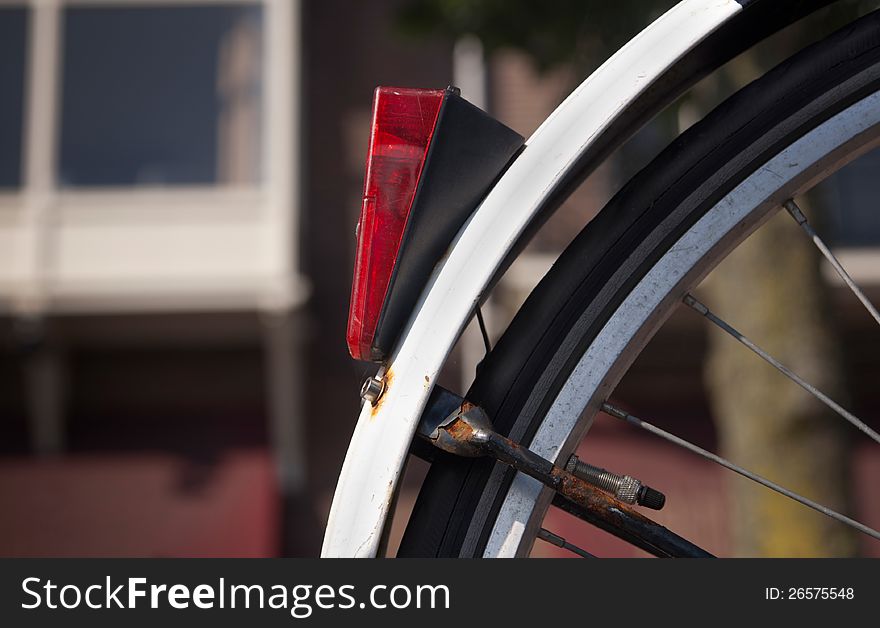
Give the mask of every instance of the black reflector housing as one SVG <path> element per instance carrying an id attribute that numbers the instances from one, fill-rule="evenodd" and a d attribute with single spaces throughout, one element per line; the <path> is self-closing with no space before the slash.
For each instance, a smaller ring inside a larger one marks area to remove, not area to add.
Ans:
<path id="1" fill-rule="evenodd" d="M 455 236 L 497 179 L 524 144 L 524 138 L 461 97 L 457 89 L 448 87 L 441 107 L 393 271 L 373 342 L 372 356 L 375 361 L 383 361 L 389 356 L 438 261 L 444 256 Z"/>

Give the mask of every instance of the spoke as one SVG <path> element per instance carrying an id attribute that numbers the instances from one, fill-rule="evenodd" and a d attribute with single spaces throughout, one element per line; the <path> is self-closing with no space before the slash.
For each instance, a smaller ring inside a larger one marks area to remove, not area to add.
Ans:
<path id="1" fill-rule="evenodd" d="M 759 356 L 787 377 L 796 383 L 875 441 L 880 443 L 880 435 L 861 420 L 822 392 L 793 372 L 741 333 L 709 310 L 706 306 L 688 293 L 684 298 L 683 302 Z"/>
<path id="2" fill-rule="evenodd" d="M 792 217 L 801 227 L 832 266 L 837 273 L 859 300 L 878 324 L 880 324 L 880 314 L 859 288 L 828 247 L 808 222 L 806 217 L 794 200 L 790 199 L 784 203 L 784 207 Z"/>
<path id="3" fill-rule="evenodd" d="M 719 456 L 662 429 L 638 418 L 606 402 L 602 406 L 602 410 L 611 416 L 625 421 L 705 458 L 796 501 L 804 505 L 852 527 L 876 539 L 880 539 L 880 532 L 873 529 L 840 513 L 800 495 Z"/>
<path id="4" fill-rule="evenodd" d="M 560 536 L 548 530 L 541 528 L 538 534 L 538 538 L 550 544 L 567 550 L 583 558 L 596 558 L 595 556 L 584 550 L 570 543 Z"/>

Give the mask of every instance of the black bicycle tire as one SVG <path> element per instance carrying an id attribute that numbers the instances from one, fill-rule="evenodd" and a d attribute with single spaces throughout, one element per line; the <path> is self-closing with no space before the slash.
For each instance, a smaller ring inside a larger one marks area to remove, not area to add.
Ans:
<path id="1" fill-rule="evenodd" d="M 768 158 L 856 100 L 880 89 L 880 11 L 869 14 L 800 52 L 734 94 L 676 140 L 626 184 L 574 240 L 534 290 L 489 355 L 484 360 L 466 397 L 486 409 L 499 432 L 509 434 L 515 424 L 521 432 L 520 442 L 529 442 L 558 390 L 585 349 L 632 288 L 662 254 L 719 199 Z M 480 556 L 502 498 L 514 474 L 509 472 L 488 497 L 492 504 L 476 540 L 465 545 L 478 504 L 487 502 L 487 484 L 494 462 L 485 459 L 471 460 L 440 453 L 435 459 L 419 493 L 397 556 Z M 607 289 L 616 271 L 662 226 L 666 230 L 659 244 L 642 254 L 629 278 Z M 698 207 L 674 219 L 681 200 L 709 184 Z M 716 182 L 719 172 L 736 161 L 742 166 Z M 578 320 L 583 332 L 572 345 L 572 329 Z M 828 101 L 819 111 L 811 111 L 811 104 Z M 597 304 L 600 289 L 609 295 Z M 588 307 L 594 314 L 583 324 Z M 539 391 L 535 386 L 537 381 L 546 382 Z"/>

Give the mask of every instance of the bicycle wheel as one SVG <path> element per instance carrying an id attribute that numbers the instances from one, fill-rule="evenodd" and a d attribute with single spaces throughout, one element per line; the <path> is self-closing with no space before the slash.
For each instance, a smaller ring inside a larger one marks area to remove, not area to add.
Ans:
<path id="1" fill-rule="evenodd" d="M 603 403 L 656 330 L 693 286 L 787 199 L 808 189 L 880 142 L 880 12 L 874 12 L 804 50 L 735 94 L 675 141 L 622 189 L 566 250 L 531 295 L 479 369 L 467 398 L 485 409 L 499 431 L 548 459 L 564 462 L 584 436 Z M 528 554 L 553 495 L 536 482 L 488 459 L 470 460 L 439 454 L 423 484 L 397 555 L 402 556 L 520 556 Z"/>

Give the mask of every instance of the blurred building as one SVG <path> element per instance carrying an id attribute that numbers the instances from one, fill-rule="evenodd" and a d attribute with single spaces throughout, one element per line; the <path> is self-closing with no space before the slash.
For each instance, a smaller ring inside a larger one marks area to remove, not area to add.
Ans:
<path id="1" fill-rule="evenodd" d="M 302 308 L 309 294 L 299 255 L 300 48 L 298 3 L 280 0 L 230 2 L 156 1 L 83 2 L 41 0 L 0 3 L 0 186 L 0 310 L 3 318 L 2 391 L 2 450 L 9 455 L 0 462 L 4 521 L 0 538 L 3 554 L 36 553 L 276 553 L 280 509 L 275 494 L 301 493 L 305 482 L 302 396 Z"/>
<path id="2" fill-rule="evenodd" d="M 391 28 L 395 2 L 255 0 L 0 0 L 0 509 L 0 555 L 262 555 L 316 553 L 328 502 L 357 412 L 357 383 L 364 371 L 346 355 L 344 329 L 371 94 L 376 84 L 450 84 L 451 55 L 448 45 L 401 40 Z"/>

